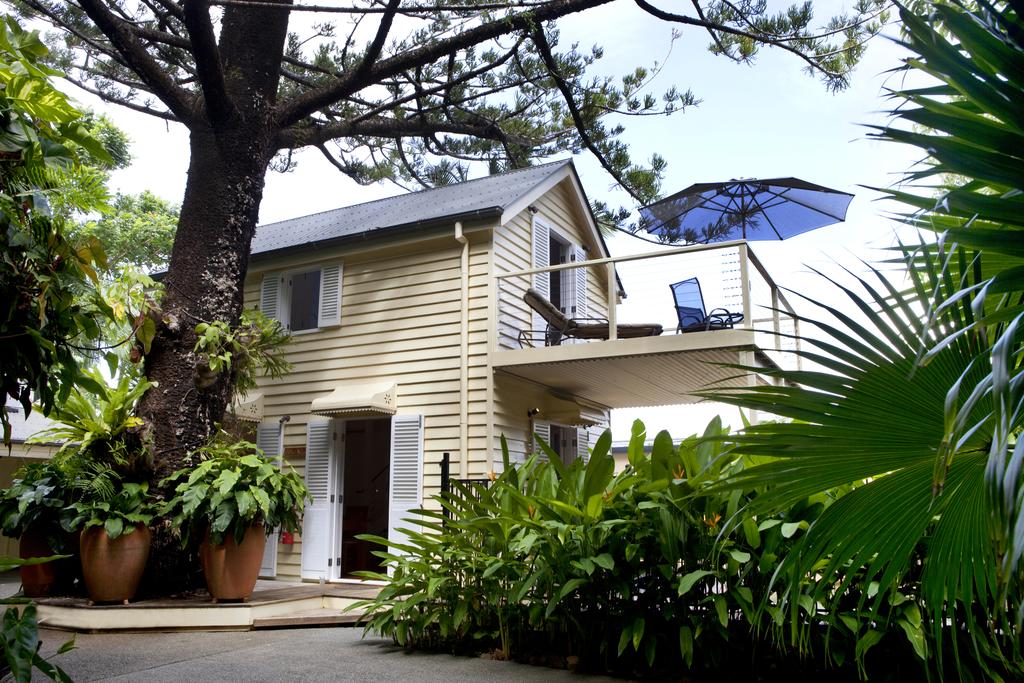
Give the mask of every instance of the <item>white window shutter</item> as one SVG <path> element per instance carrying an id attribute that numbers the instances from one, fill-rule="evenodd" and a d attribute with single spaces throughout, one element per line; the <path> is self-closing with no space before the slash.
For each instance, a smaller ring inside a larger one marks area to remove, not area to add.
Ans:
<path id="1" fill-rule="evenodd" d="M 260 309 L 263 314 L 272 319 L 283 322 L 281 301 L 282 279 L 281 273 L 268 273 L 264 275 L 261 286 L 260 303 Z"/>
<path id="2" fill-rule="evenodd" d="M 405 542 L 406 536 L 400 528 L 417 529 L 417 523 L 404 520 L 412 518 L 411 511 L 420 508 L 422 499 L 423 457 L 423 415 L 396 415 L 392 419 L 391 436 L 389 530 L 388 539 L 394 542 Z"/>
<path id="3" fill-rule="evenodd" d="M 280 445 L 280 422 L 262 422 L 257 426 L 256 437 L 256 444 L 264 453 L 267 457 L 274 458 L 279 467 L 282 463 L 282 455 Z M 268 537 L 264 550 L 259 571 L 259 577 L 274 578 L 277 573 L 277 558 L 279 535 L 276 529 Z"/>
<path id="4" fill-rule="evenodd" d="M 548 225 L 534 217 L 532 225 L 532 252 L 533 268 L 539 268 L 550 266 L 550 229 Z M 546 299 L 550 299 L 550 272 L 534 273 L 532 287 Z M 531 326 L 534 331 L 533 340 L 536 345 L 543 345 L 543 337 L 548 323 L 537 313 L 532 311 L 532 319 Z"/>
<path id="5" fill-rule="evenodd" d="M 581 458 L 584 462 L 588 462 L 590 457 L 590 452 L 589 448 L 590 444 L 590 433 L 588 427 L 577 427 L 577 457 Z"/>
<path id="6" fill-rule="evenodd" d="M 308 423 L 305 471 L 305 482 L 313 501 L 307 501 L 304 514 L 301 553 L 301 574 L 302 578 L 328 579 L 328 559 L 330 555 L 331 511 L 333 506 L 330 501 L 331 481 L 333 474 L 333 424 L 331 420 L 315 420 Z"/>
<path id="7" fill-rule="evenodd" d="M 342 289 L 342 278 L 343 272 L 341 264 L 325 266 L 321 269 L 318 328 L 333 327 L 340 325 Z"/>
<path id="8" fill-rule="evenodd" d="M 588 275 L 586 267 L 579 267 L 572 270 L 574 277 L 575 309 L 573 317 L 578 318 L 584 318 L 588 317 Z M 577 244 L 574 248 L 574 261 L 578 263 L 583 262 L 587 260 L 586 252 Z"/>
<path id="9" fill-rule="evenodd" d="M 262 422 L 257 426 L 256 439 L 256 445 L 263 451 L 266 456 L 280 460 L 281 455 L 280 450 L 280 425 L 275 422 Z"/>
<path id="10" fill-rule="evenodd" d="M 534 422 L 534 433 L 549 446 L 551 446 L 551 428 L 549 423 L 541 422 Z M 530 440 L 531 448 L 528 450 L 531 454 L 535 452 L 539 454 L 538 460 L 547 462 L 548 458 L 537 442 L 536 438 L 532 434 Z"/>

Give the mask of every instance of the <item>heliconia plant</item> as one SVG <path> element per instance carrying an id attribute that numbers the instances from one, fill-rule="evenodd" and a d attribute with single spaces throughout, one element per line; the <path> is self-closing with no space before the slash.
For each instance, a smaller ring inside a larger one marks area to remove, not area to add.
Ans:
<path id="1" fill-rule="evenodd" d="M 778 563 L 840 491 L 803 500 L 772 516 L 747 514 L 745 508 L 756 491 L 722 490 L 718 485 L 725 476 L 747 466 L 723 440 L 728 433 L 716 418 L 701 437 L 694 436 L 675 444 L 666 431 L 657 435 L 647 450 L 645 426 L 635 422 L 628 449 L 629 466 L 616 474 L 608 431 L 597 440 L 587 462 L 580 458 L 565 466 L 545 442 L 523 466 L 509 464 L 506 448 L 504 469 L 488 487 L 455 484 L 455 494 L 436 498 L 436 506 L 409 520 L 408 539 L 400 544 L 369 536 L 387 549 L 379 552 L 390 572 L 365 572 L 361 576 L 388 582 L 377 598 L 356 606 L 367 611 L 367 629 L 391 637 L 402 646 L 466 652 L 487 650 L 502 658 L 580 660 L 586 668 L 647 676 L 683 671 L 744 679 L 757 669 L 797 675 L 834 669 L 853 679 L 875 661 L 911 680 L 922 675 L 923 641 L 918 617 L 889 602 L 884 610 L 889 623 L 878 626 L 869 637 L 841 619 L 826 620 L 823 607 L 810 601 L 808 587 L 798 586 L 808 623 L 814 623 L 802 646 L 790 646 L 780 636 L 786 624 L 781 606 L 771 604 Z"/>

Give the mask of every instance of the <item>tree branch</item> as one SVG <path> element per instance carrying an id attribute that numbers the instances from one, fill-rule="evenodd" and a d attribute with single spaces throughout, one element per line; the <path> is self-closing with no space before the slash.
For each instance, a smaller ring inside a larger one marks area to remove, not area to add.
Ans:
<path id="1" fill-rule="evenodd" d="M 283 130 L 278 133 L 276 140 L 277 149 L 293 149 L 309 145 L 316 146 L 335 138 L 357 136 L 363 136 L 397 138 L 407 136 L 424 136 L 436 133 L 444 133 L 469 136 L 506 142 L 511 139 L 515 144 L 528 145 L 531 141 L 516 137 L 510 137 L 493 122 L 476 123 L 409 120 L 401 120 L 379 117 L 357 122 L 345 121 L 324 125 L 304 125 Z"/>
<path id="2" fill-rule="evenodd" d="M 532 34 L 532 39 L 540 54 L 548 71 L 562 95 L 569 111 L 576 129 L 586 148 L 592 152 L 602 166 L 617 183 L 639 203 L 645 202 L 625 180 L 618 171 L 608 160 L 600 149 L 593 141 L 587 131 L 586 124 L 582 116 L 569 85 L 562 76 L 554 59 L 552 52 L 542 28 L 538 27 Z"/>
<path id="3" fill-rule="evenodd" d="M 184 9 L 184 23 L 190 37 L 193 47 L 192 51 L 204 100 L 211 121 L 214 125 L 227 121 L 233 115 L 234 107 L 227 93 L 220 54 L 209 15 L 209 4 L 207 0 L 185 0 Z"/>
<path id="4" fill-rule="evenodd" d="M 167 32 L 142 26 L 133 26 L 128 27 L 132 33 L 142 39 L 190 51 L 192 50 L 192 45 L 191 41 L 184 37 Z"/>
<path id="5" fill-rule="evenodd" d="M 375 36 L 366 53 L 355 71 L 355 78 L 360 79 L 365 78 L 380 55 L 385 43 L 401 0 L 389 0 Z"/>
<path id="6" fill-rule="evenodd" d="M 66 74 L 63 78 L 77 87 L 96 96 L 105 101 L 142 113 L 177 123 L 182 123 L 182 121 L 170 112 L 153 109 L 144 105 L 117 97 L 104 92 L 90 86 L 83 82 Z"/>
<path id="7" fill-rule="evenodd" d="M 435 14 L 441 12 L 459 12 L 466 13 L 482 11 L 491 11 L 507 9 L 518 9 L 542 6 L 546 2 L 497 2 L 466 5 L 438 5 L 411 7 L 403 9 L 400 13 L 408 15 L 415 14 Z M 289 11 L 319 13 L 358 14 L 362 15 L 376 13 L 383 14 L 388 12 L 387 7 L 346 7 L 323 5 L 304 4 L 291 7 Z M 263 0 L 210 0 L 211 5 L 260 8 L 265 7 L 275 7 L 274 3 Z"/>
<path id="8" fill-rule="evenodd" d="M 315 90 L 302 94 L 279 106 L 275 122 L 283 128 L 294 124 L 322 107 L 344 98 L 382 79 L 390 77 L 409 69 L 428 64 L 455 51 L 461 50 L 515 31 L 530 30 L 542 22 L 605 4 L 612 0 L 553 0 L 535 9 L 510 15 L 478 26 L 446 39 L 439 40 L 405 52 L 379 62 L 365 74 L 347 73 L 335 81 Z"/>
<path id="9" fill-rule="evenodd" d="M 761 43 L 779 48 L 795 55 L 807 63 L 812 70 L 824 74 L 830 78 L 835 79 L 841 78 L 841 74 L 831 72 L 824 68 L 822 64 L 800 50 L 788 44 L 793 38 L 778 38 L 759 33 L 753 33 L 725 25 L 694 18 L 665 11 L 653 6 L 645 0 L 634 0 L 635 4 L 649 14 L 665 21 L 702 27 L 710 31 L 716 31 L 747 38 Z"/>
<path id="10" fill-rule="evenodd" d="M 180 121 L 189 121 L 192 116 L 193 96 L 176 85 L 166 71 L 146 50 L 131 30 L 131 26 L 120 20 L 109 11 L 101 0 L 78 0 L 81 7 L 108 39 L 124 59 L 128 66 L 134 70 L 153 92 L 171 111 Z"/>

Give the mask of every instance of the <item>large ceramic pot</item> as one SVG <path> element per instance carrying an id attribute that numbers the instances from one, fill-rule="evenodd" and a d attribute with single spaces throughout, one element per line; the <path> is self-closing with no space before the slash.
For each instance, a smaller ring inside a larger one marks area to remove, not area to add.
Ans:
<path id="1" fill-rule="evenodd" d="M 91 602 L 121 602 L 125 604 L 134 597 L 143 574 L 150 550 L 151 534 L 146 525 L 136 525 L 134 531 L 111 540 L 102 526 L 91 527 L 81 533 L 80 554 L 85 584 Z"/>
<path id="2" fill-rule="evenodd" d="M 258 577 L 267 538 L 263 524 L 249 526 L 241 544 L 236 543 L 233 535 L 229 534 L 222 545 L 212 545 L 208 531 L 200 547 L 200 557 L 208 589 L 214 601 L 233 600 L 247 600 L 251 595 Z"/>
<path id="3" fill-rule="evenodd" d="M 31 598 L 46 597 L 52 594 L 54 589 L 61 581 L 56 561 L 41 564 L 24 566 L 19 569 L 24 595 Z M 50 548 L 45 535 L 29 527 L 19 539 L 19 556 L 23 559 L 51 556 L 57 554 Z"/>

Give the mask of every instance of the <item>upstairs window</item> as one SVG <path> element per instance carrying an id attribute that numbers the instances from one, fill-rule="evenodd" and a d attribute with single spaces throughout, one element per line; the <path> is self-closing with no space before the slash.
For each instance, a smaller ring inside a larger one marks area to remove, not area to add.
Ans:
<path id="1" fill-rule="evenodd" d="M 293 274 L 289 276 L 290 284 L 290 329 L 294 332 L 319 328 L 319 308 L 321 271 L 318 269 L 313 271 Z"/>
<path id="2" fill-rule="evenodd" d="M 310 331 L 340 325 L 340 315 L 342 272 L 341 263 L 318 268 L 265 274 L 262 282 L 259 307 L 264 314 L 279 321 L 292 332 Z"/>

